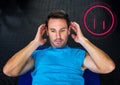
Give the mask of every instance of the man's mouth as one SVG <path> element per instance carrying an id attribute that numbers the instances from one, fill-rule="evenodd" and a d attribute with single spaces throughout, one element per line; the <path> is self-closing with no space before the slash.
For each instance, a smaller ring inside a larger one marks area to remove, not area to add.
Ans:
<path id="1" fill-rule="evenodd" d="M 60 43 L 64 40 L 60 39 L 56 39 L 55 41 L 56 43 Z"/>

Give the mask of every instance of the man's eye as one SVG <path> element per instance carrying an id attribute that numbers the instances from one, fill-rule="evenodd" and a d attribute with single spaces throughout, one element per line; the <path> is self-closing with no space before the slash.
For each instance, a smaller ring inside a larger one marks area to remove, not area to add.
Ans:
<path id="1" fill-rule="evenodd" d="M 51 32 L 56 32 L 53 30 L 51 30 Z"/>
<path id="2" fill-rule="evenodd" d="M 65 30 L 66 29 L 62 29 L 61 32 L 64 32 Z"/>

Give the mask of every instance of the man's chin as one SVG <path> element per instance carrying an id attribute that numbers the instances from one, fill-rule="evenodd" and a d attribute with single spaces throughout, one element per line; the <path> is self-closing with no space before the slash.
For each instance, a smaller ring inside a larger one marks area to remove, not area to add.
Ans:
<path id="1" fill-rule="evenodd" d="M 60 45 L 56 44 L 58 45 L 51 45 L 55 48 L 61 48 L 65 46 L 66 45 Z"/>

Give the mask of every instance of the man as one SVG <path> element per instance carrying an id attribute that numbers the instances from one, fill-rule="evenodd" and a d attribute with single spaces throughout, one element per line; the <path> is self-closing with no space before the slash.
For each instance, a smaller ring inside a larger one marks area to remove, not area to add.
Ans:
<path id="1" fill-rule="evenodd" d="M 115 66 L 115 65 L 111 58 L 104 52 L 100 49 L 94 45 L 83 35 L 79 26 L 76 22 L 70 22 L 68 14 L 67 14 L 62 10 L 58 10 L 50 13 L 47 18 L 46 23 L 39 26 L 38 30 L 34 39 L 24 48 L 11 57 L 11 58 L 4 67 L 3 70 L 4 73 L 9 76 L 18 76 L 26 72 L 31 69 L 33 69 L 32 76 L 33 79 L 32 84 L 35 85 L 84 85 L 84 80 L 82 76 L 84 72 L 85 69 L 88 69 L 94 72 L 99 73 L 108 73 L 114 70 Z M 70 35 L 70 30 L 73 29 L 76 34 L 71 34 L 71 36 L 76 43 L 78 43 L 83 46 L 85 50 L 78 48 L 72 48 L 67 45 L 68 36 Z M 48 35 L 51 46 L 45 49 L 40 50 L 36 50 L 39 46 L 43 46 L 46 42 L 47 40 L 42 38 L 45 33 Z"/>

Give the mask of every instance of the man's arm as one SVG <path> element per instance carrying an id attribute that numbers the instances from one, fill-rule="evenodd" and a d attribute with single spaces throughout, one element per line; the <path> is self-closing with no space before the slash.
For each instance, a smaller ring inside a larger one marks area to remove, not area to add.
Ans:
<path id="1" fill-rule="evenodd" d="M 79 26 L 76 22 L 72 22 L 71 24 L 71 28 L 75 31 L 76 35 L 73 34 L 71 35 L 72 37 L 75 41 L 76 42 L 80 44 L 86 49 L 87 53 L 84 61 L 84 65 L 83 65 L 85 68 L 89 69 L 94 72 L 99 73 L 108 73 L 114 70 L 115 66 L 115 65 L 111 58 L 103 51 L 90 42 L 87 38 L 84 37 L 81 31 Z"/>
<path id="2" fill-rule="evenodd" d="M 14 76 L 12 77 L 20 75 L 24 73 L 33 68 L 34 62 L 33 58 L 31 56 L 32 54 L 37 48 L 38 47 L 42 45 L 46 42 L 46 39 L 43 39 L 42 37 L 45 32 L 45 26 L 43 23 L 38 29 L 36 36 L 33 41 L 32 41 L 24 48 L 11 57 L 5 65 L 3 69 L 3 71 L 6 75 L 10 76 Z"/>
<path id="3" fill-rule="evenodd" d="M 97 47 L 88 40 L 85 38 L 86 39 L 82 39 L 80 44 L 86 49 L 88 53 L 86 55 L 84 62 L 84 66 L 94 72 L 99 73 L 108 73 L 112 71 L 115 67 L 114 63 L 110 57 L 103 51 Z"/>

